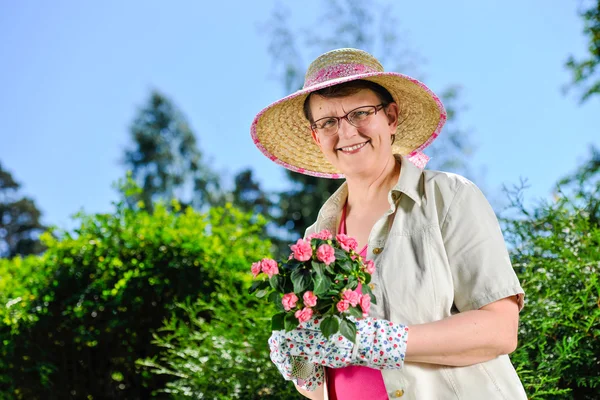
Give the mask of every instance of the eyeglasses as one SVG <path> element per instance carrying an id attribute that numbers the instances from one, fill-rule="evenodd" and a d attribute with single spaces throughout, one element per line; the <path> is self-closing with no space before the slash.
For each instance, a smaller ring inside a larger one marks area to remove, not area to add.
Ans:
<path id="1" fill-rule="evenodd" d="M 325 117 L 316 121 L 311 125 L 311 129 L 317 133 L 326 136 L 332 136 L 337 134 L 342 119 L 344 119 L 353 126 L 360 129 L 366 127 L 369 123 L 372 116 L 377 114 L 378 111 L 385 107 L 384 103 L 374 106 L 363 106 L 352 110 L 345 115 L 340 117 Z"/>

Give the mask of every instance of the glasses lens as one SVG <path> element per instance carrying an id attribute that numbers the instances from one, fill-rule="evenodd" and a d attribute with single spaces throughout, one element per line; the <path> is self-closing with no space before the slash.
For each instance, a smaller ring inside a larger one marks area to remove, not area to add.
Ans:
<path id="1" fill-rule="evenodd" d="M 348 116 L 349 121 L 355 126 L 358 127 L 365 126 L 368 122 L 370 118 L 375 112 L 376 107 L 372 106 L 366 106 L 357 109 L 351 112 Z"/>
<path id="2" fill-rule="evenodd" d="M 315 122 L 314 125 L 315 129 L 320 133 L 329 136 L 336 134 L 338 129 L 338 119 L 334 118 L 324 118 Z"/>

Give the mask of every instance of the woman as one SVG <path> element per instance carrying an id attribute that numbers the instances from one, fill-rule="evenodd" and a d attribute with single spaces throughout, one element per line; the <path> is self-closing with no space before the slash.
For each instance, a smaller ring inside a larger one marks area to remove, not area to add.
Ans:
<path id="1" fill-rule="evenodd" d="M 486 199 L 474 184 L 459 175 L 421 169 L 427 157 L 419 153 L 438 135 L 447 117 L 439 98 L 418 81 L 401 74 L 386 72 L 376 59 L 364 51 L 353 49 L 339 49 L 321 55 L 308 68 L 303 89 L 269 106 L 258 114 L 252 126 L 252 136 L 259 149 L 272 160 L 294 171 L 324 178 L 346 178 L 345 183 L 324 204 L 314 225 L 307 230 L 306 235 L 325 229 L 346 233 L 356 239 L 366 258 L 375 261 L 376 271 L 372 278 L 372 290 L 377 299 L 368 317 L 357 322 L 358 341 L 355 346 L 324 339 L 316 322 L 306 323 L 290 333 L 274 332 L 269 341 L 272 359 L 285 379 L 292 379 L 301 393 L 312 399 L 472 399 L 526 399 L 522 385 L 507 355 L 516 348 L 519 310 L 523 307 L 523 291 L 512 268 L 497 220 Z M 301 353 L 317 366 L 305 379 L 298 379 L 291 358 Z"/>

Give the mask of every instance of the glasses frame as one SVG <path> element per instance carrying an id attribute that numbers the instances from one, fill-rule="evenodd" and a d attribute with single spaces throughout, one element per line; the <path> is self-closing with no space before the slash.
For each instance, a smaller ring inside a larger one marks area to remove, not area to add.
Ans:
<path id="1" fill-rule="evenodd" d="M 359 127 L 357 125 L 353 124 L 350 120 L 348 116 L 357 110 L 362 108 L 369 107 L 374 108 L 374 114 L 372 115 L 377 115 L 377 112 L 385 108 L 389 104 L 381 103 L 377 105 L 366 105 L 358 107 L 350 111 L 344 115 L 339 117 L 335 116 L 329 116 L 321 118 L 313 122 L 310 126 L 310 128 L 314 133 L 323 135 L 329 137 L 336 135 L 339 131 L 342 119 L 346 120 L 349 124 L 355 127 Z M 328 119 L 337 119 L 337 129 L 334 133 L 330 134 L 326 134 L 322 132 L 320 132 L 316 125 L 319 121 Z"/>

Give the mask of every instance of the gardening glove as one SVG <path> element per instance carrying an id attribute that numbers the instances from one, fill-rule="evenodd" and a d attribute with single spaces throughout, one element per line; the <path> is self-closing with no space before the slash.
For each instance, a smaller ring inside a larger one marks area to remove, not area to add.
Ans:
<path id="1" fill-rule="evenodd" d="M 285 330 L 273 331 L 271 336 L 268 341 L 270 350 L 270 358 L 286 381 L 291 379 L 296 385 L 305 390 L 310 391 L 314 391 L 324 383 L 324 370 L 322 366 L 304 362 L 304 358 L 296 358 L 291 355 L 291 350 L 295 345 L 285 339 Z"/>
<path id="2" fill-rule="evenodd" d="M 334 334 L 327 340 L 320 330 L 320 320 L 316 319 L 300 324 L 299 328 L 283 334 L 289 353 L 293 356 L 299 357 L 307 363 L 320 365 L 331 368 L 339 368 L 354 365 L 366 366 L 377 369 L 401 369 L 403 365 L 407 346 L 408 327 L 385 320 L 368 317 L 360 320 L 350 319 L 356 324 L 357 332 L 355 344 L 340 334 Z"/>

